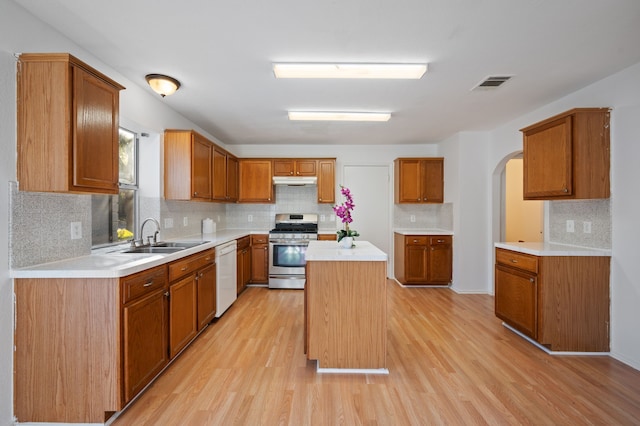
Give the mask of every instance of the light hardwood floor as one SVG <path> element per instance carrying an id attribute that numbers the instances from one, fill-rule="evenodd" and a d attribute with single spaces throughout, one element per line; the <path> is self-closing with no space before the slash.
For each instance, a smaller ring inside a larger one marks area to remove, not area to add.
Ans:
<path id="1" fill-rule="evenodd" d="M 303 350 L 303 291 L 249 287 L 223 316 L 211 325 L 135 403 L 114 421 L 114 425 L 408 425 L 523 425 L 625 425 L 640 424 L 640 372 L 606 356 L 550 356 L 502 326 L 493 313 L 493 297 L 486 295 L 459 295 L 448 289 L 404 288 L 389 280 L 388 305 L 388 375 L 320 375 L 315 372 L 315 362 L 306 360 Z"/>

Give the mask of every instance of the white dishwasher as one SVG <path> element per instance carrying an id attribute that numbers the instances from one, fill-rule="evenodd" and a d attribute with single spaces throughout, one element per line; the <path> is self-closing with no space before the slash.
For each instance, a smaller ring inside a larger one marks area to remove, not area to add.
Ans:
<path id="1" fill-rule="evenodd" d="M 229 242 L 215 247 L 216 261 L 216 318 L 218 318 L 233 304 L 237 297 L 237 271 L 236 267 L 237 261 L 237 242 L 234 240 Z"/>

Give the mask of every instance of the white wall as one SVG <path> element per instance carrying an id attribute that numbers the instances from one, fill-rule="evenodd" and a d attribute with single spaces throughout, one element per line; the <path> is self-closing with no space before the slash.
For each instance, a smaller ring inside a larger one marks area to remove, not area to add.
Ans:
<path id="1" fill-rule="evenodd" d="M 15 102 L 4 101 L 15 99 L 15 64 L 14 57 L 10 54 L 0 50 L 0 206 L 0 240 L 0 390 L 0 425 L 10 425 L 12 420 L 13 380 L 12 364 L 13 360 L 13 288 L 12 281 L 9 277 L 9 249 L 8 245 L 9 215 L 9 180 L 15 180 L 16 170 L 15 160 L 16 156 L 15 143 L 11 143 L 15 138 Z"/>
<path id="2" fill-rule="evenodd" d="M 490 140 L 488 132 L 462 132 L 439 144 L 439 155 L 445 156 L 445 201 L 453 204 L 454 241 L 453 246 L 453 278 L 452 289 L 459 293 L 487 293 L 491 287 L 486 278 L 492 263 L 492 253 L 488 246 L 490 213 L 491 213 L 489 193 L 490 185 L 487 177 L 490 173 L 488 162 L 488 156 Z"/>

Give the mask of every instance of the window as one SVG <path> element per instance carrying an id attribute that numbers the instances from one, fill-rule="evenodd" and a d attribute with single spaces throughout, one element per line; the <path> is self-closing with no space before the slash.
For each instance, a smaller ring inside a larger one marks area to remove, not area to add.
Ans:
<path id="1" fill-rule="evenodd" d="M 136 133 L 120 127 L 119 132 L 119 184 L 120 190 L 118 195 L 92 195 L 92 244 L 94 248 L 123 242 L 133 238 L 137 222 L 138 178 L 138 138 Z"/>

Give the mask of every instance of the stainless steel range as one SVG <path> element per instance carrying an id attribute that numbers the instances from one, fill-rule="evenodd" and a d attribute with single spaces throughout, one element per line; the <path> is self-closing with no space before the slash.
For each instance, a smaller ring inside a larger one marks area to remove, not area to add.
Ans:
<path id="1" fill-rule="evenodd" d="M 284 289 L 303 289 L 305 282 L 305 257 L 306 249 L 310 240 L 317 240 L 318 232 L 318 214 L 277 214 L 275 218 L 275 228 L 269 233 L 269 288 Z"/>

